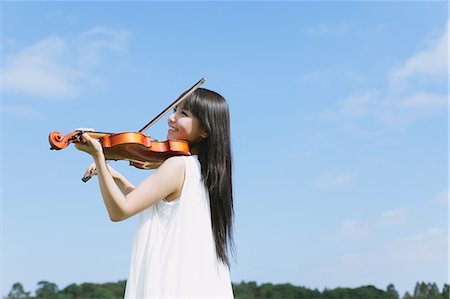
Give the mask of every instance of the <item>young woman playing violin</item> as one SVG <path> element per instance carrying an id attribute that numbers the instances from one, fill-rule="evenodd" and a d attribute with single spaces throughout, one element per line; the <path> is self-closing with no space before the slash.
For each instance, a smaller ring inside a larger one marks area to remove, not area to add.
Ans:
<path id="1" fill-rule="evenodd" d="M 96 169 L 102 196 L 109 215 L 112 221 L 121 221 L 138 214 L 138 227 L 135 235 L 131 258 L 131 263 L 124 298 L 234 298 L 229 273 L 229 249 L 233 249 L 232 229 L 233 225 L 232 168 L 230 140 L 230 125 L 228 105 L 222 96 L 210 90 L 199 88 L 178 105 L 168 120 L 168 140 L 188 140 L 192 156 L 171 157 L 164 161 L 157 170 L 136 187 L 123 176 L 106 164 L 101 144 L 87 134 L 82 134 L 81 143 L 75 143 L 76 148 L 91 155 L 96 165 L 89 168 L 87 174 L 91 173 Z"/>

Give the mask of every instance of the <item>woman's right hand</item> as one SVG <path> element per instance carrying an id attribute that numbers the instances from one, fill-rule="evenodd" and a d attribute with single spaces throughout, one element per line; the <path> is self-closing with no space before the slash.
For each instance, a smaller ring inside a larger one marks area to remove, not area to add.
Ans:
<path id="1" fill-rule="evenodd" d="M 97 174 L 97 170 L 96 165 L 95 163 L 91 163 L 88 167 L 85 173 L 84 172 L 84 177 L 89 177 L 93 176 Z M 119 179 L 121 176 L 121 174 L 114 169 L 109 165 L 107 165 L 108 168 L 111 174 L 114 179 Z"/>
<path id="2" fill-rule="evenodd" d="M 112 177 L 117 185 L 120 189 L 123 194 L 126 195 L 135 189 L 135 186 L 131 183 L 122 175 L 108 164 L 107 165 L 108 169 Z M 93 164 L 90 164 L 85 173 L 83 178 L 82 179 L 83 182 L 87 182 L 91 177 L 97 174 L 97 169 L 95 163 L 91 163 Z"/>
<path id="3" fill-rule="evenodd" d="M 88 167 L 85 173 L 84 174 L 84 178 L 92 177 L 93 176 L 97 174 L 96 164 L 95 163 L 91 163 Z"/>

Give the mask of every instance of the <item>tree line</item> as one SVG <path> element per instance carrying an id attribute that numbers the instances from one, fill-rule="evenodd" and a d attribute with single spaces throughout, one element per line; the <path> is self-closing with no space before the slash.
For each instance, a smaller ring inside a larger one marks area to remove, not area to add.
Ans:
<path id="1" fill-rule="evenodd" d="M 356 288 L 341 288 L 329 289 L 325 288 L 322 292 L 317 289 L 313 290 L 302 286 L 295 286 L 291 284 L 278 284 L 266 283 L 258 285 L 256 282 L 242 282 L 238 283 L 233 283 L 233 288 L 235 299 L 347 299 L 449 299 L 449 285 L 445 284 L 441 292 L 435 283 L 418 282 L 412 294 L 406 292 L 401 298 L 393 284 L 389 284 L 385 291 L 370 285 Z M 20 282 L 14 283 L 8 295 L 3 299 L 119 299 L 123 298 L 126 282 L 124 279 L 114 283 L 93 284 L 95 283 L 71 284 L 60 290 L 56 284 L 48 281 L 40 281 L 33 297 L 30 292 L 25 290 L 23 286 Z"/>

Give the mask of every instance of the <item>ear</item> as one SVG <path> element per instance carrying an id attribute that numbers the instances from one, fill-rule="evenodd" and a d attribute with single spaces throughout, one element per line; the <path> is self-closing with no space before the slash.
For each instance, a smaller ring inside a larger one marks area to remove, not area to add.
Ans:
<path id="1" fill-rule="evenodd" d="M 208 136 L 208 132 L 207 134 L 206 130 L 203 130 L 203 131 L 200 136 L 204 139 L 206 139 Z"/>

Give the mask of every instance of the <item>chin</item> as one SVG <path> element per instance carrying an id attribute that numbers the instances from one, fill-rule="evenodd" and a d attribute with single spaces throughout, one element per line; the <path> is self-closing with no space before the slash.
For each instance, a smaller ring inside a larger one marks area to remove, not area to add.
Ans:
<path id="1" fill-rule="evenodd" d="M 167 135 L 167 140 L 179 140 L 179 138 L 178 138 L 169 132 Z"/>
<path id="2" fill-rule="evenodd" d="M 168 132 L 167 136 L 167 140 L 169 140 L 180 141 L 180 140 L 189 142 L 190 141 L 186 140 L 184 136 L 181 135 L 183 134 L 178 134 L 178 132 Z"/>

